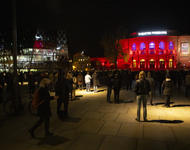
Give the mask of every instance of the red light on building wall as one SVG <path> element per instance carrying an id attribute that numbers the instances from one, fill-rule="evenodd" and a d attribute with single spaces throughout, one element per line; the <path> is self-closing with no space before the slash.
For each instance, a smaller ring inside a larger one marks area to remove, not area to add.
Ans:
<path id="1" fill-rule="evenodd" d="M 180 53 L 178 57 L 178 49 L 177 45 L 178 40 L 178 36 L 159 35 L 143 36 L 141 34 L 141 36 L 125 39 L 120 40 L 119 43 L 120 43 L 123 50 L 124 55 L 124 57 L 126 53 L 128 56 L 128 60 L 127 62 L 120 60 L 117 61 L 117 62 L 118 69 L 122 69 L 141 70 L 163 70 L 172 69 L 176 68 L 177 60 L 180 55 L 181 57 Z M 102 60 L 100 60 L 102 65 L 107 66 L 108 66 L 108 64 L 104 64 Z M 125 58 L 121 56 L 121 59 L 125 60 Z M 136 35 L 136 33 L 132 33 L 131 35 Z M 152 34 L 157 34 L 157 32 L 156 32 Z M 112 66 L 109 63 L 110 67 Z M 172 57 L 172 62 L 171 60 Z"/>
<path id="2" fill-rule="evenodd" d="M 35 41 L 34 44 L 33 48 L 40 49 L 41 49 L 45 46 L 43 46 L 43 42 L 41 41 Z"/>

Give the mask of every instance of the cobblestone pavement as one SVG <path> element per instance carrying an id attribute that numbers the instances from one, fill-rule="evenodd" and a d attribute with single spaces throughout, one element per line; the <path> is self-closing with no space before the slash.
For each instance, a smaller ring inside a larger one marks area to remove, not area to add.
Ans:
<path id="1" fill-rule="evenodd" d="M 37 118 L 26 111 L 24 114 L 16 117 L 5 117 L 0 120 L 0 148 L 3 150 L 48 150 L 48 149 L 55 150 L 185 150 L 189 150 L 190 144 L 190 102 L 187 98 L 177 95 L 177 91 L 172 98 L 172 103 L 170 108 L 165 108 L 163 105 L 164 99 L 160 97 L 156 97 L 154 101 L 155 106 L 148 105 L 148 122 L 138 122 L 135 120 L 136 116 L 136 102 L 134 93 L 130 91 L 122 90 L 120 94 L 121 104 L 107 103 L 106 100 L 106 92 L 105 88 L 101 88 L 97 93 L 81 91 L 77 91 L 77 100 L 73 101 L 70 101 L 69 108 L 69 118 L 63 121 L 58 119 L 56 112 L 56 101 L 51 101 L 52 113 L 50 127 L 54 135 L 45 139 L 44 136 L 43 126 L 36 130 L 37 139 L 32 139 L 28 133 L 28 129 L 33 125 Z M 2 117 L 2 111 L 1 113 L 1 119 Z"/>

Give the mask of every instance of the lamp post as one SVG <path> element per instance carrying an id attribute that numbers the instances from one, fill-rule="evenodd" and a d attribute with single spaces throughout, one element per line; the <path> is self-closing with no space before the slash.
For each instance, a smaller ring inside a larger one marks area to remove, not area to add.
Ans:
<path id="1" fill-rule="evenodd" d="M 14 86 L 13 88 L 15 100 L 14 98 L 13 102 L 14 100 L 15 112 L 16 113 L 21 110 L 22 104 L 21 105 L 21 101 L 18 97 L 18 82 L 17 67 L 17 29 L 16 14 L 16 0 L 12 0 L 12 17 L 13 15 L 12 25 L 13 33 L 12 31 L 13 45 L 13 71 L 14 69 L 13 75 L 13 79 Z"/>

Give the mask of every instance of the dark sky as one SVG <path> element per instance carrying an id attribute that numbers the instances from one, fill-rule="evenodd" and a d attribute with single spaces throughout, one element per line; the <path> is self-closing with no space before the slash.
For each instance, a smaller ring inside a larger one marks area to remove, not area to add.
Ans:
<path id="1" fill-rule="evenodd" d="M 17 0 L 17 18 L 18 28 L 22 28 L 30 30 L 32 28 L 39 28 L 48 30 L 65 28 L 68 35 L 70 47 L 70 51 L 75 52 L 85 50 L 86 54 L 93 56 L 103 56 L 103 49 L 100 44 L 101 37 L 107 32 L 114 32 L 118 28 L 122 26 L 123 27 L 130 32 L 157 29 L 172 29 L 180 31 L 186 33 L 190 33 L 190 18 L 189 7 L 187 3 L 183 3 L 179 1 L 173 1 L 169 2 L 165 1 L 150 1 L 152 2 L 144 1 L 135 1 L 105 0 L 97 1 L 85 0 L 81 1 L 63 0 Z M 5 2 L 0 2 L 1 4 L 0 14 L 1 18 L 1 30 L 6 30 L 11 27 L 11 4 L 9 0 L 3 1 Z"/>

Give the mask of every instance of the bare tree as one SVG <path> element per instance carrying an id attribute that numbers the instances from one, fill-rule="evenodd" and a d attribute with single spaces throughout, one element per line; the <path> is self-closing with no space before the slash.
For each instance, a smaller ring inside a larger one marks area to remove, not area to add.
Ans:
<path id="1" fill-rule="evenodd" d="M 107 60 L 108 59 L 110 63 L 114 63 L 115 67 L 116 70 L 117 68 L 117 60 L 119 56 L 125 56 L 123 57 L 127 58 L 126 55 L 128 54 L 124 54 L 122 49 L 122 45 L 120 43 L 120 39 L 124 38 L 124 36 L 125 32 L 121 29 L 119 29 L 114 33 L 106 33 L 103 37 L 101 41 L 101 45 L 102 45 L 104 49 L 104 54 L 106 58 L 107 56 Z"/>

